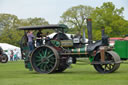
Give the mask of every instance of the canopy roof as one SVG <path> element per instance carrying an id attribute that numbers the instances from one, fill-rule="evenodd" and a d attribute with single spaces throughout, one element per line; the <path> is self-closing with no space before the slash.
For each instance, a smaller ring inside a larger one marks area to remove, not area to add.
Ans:
<path id="1" fill-rule="evenodd" d="M 33 30 L 46 29 L 68 29 L 68 27 L 66 25 L 62 24 L 55 24 L 53 25 L 49 25 L 37 26 L 30 26 L 20 27 L 17 29 L 22 30 Z"/>

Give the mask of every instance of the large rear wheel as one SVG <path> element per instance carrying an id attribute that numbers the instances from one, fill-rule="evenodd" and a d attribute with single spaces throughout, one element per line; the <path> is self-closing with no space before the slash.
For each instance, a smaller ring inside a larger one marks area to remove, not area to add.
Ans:
<path id="1" fill-rule="evenodd" d="M 109 51 L 105 53 L 105 62 L 109 62 L 108 63 L 98 64 L 94 64 L 94 68 L 100 73 L 111 73 L 115 71 L 119 68 L 120 64 L 120 57 L 119 57 L 117 53 L 116 55 L 116 53 L 112 51 Z M 94 61 L 99 62 L 101 62 L 101 58 L 100 53 L 99 53 L 95 56 Z"/>
<path id="2" fill-rule="evenodd" d="M 52 47 L 48 46 L 44 45 L 46 46 L 42 46 L 35 49 L 32 54 L 31 59 L 31 63 L 34 70 L 39 73 L 53 73 L 56 69 L 57 67 L 58 69 L 59 61 L 59 55 L 57 51 L 55 51 L 57 50 Z"/>

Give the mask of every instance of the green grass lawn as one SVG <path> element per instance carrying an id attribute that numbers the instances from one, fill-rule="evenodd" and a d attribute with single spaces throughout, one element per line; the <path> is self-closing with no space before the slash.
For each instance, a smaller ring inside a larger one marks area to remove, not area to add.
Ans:
<path id="1" fill-rule="evenodd" d="M 88 65 L 82 65 L 78 64 L 76 65 L 72 65 L 72 68 L 68 69 L 64 72 L 63 73 L 49 74 L 39 74 L 33 71 L 31 71 L 31 72 L 24 68 L 24 64 L 23 61 L 16 61 L 14 62 L 9 62 L 5 64 L 0 64 L 0 85 L 128 85 L 128 64 L 121 64 L 120 68 L 116 72 L 109 74 L 101 74 L 95 71 L 95 70 L 92 65 L 86 64 Z"/>

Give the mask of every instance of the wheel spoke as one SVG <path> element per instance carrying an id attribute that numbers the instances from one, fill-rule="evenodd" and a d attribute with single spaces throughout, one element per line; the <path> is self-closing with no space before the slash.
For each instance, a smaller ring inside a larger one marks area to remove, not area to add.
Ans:
<path id="1" fill-rule="evenodd" d="M 50 52 L 49 50 L 48 55 L 51 54 L 51 50 Z"/>
<path id="2" fill-rule="evenodd" d="M 56 63 L 53 61 L 49 61 L 49 63 L 54 64 Z"/>
<path id="3" fill-rule="evenodd" d="M 41 59 L 41 57 L 39 56 L 37 56 L 35 57 Z"/>
<path id="4" fill-rule="evenodd" d="M 44 57 L 40 52 L 39 54 L 41 58 Z"/>
<path id="5" fill-rule="evenodd" d="M 41 62 L 36 65 L 38 66 L 42 65 L 41 64 Z"/>
<path id="6" fill-rule="evenodd" d="M 55 56 L 51 57 L 48 58 L 51 60 L 55 60 Z"/>
<path id="7" fill-rule="evenodd" d="M 50 67 L 52 68 L 54 65 L 49 64 Z"/>
<path id="8" fill-rule="evenodd" d="M 41 51 L 41 52 L 44 56 L 44 51 L 42 50 Z"/>
<path id="9" fill-rule="evenodd" d="M 44 65 L 44 69 L 46 72 L 46 65 Z"/>
<path id="10" fill-rule="evenodd" d="M 46 48 L 44 55 L 45 58 L 47 55 L 47 50 Z"/>
<path id="11" fill-rule="evenodd" d="M 42 69 L 45 63 L 42 63 L 40 67 L 40 69 Z"/>
<path id="12" fill-rule="evenodd" d="M 107 64 L 106 68 L 107 70 L 111 70 L 111 68 L 109 68 L 109 64 Z"/>
<path id="13" fill-rule="evenodd" d="M 112 69 L 111 65 L 112 66 L 113 65 L 109 64 L 108 69 Z"/>
<path id="14" fill-rule="evenodd" d="M 103 69 L 104 67 L 104 71 L 108 70 L 107 69 L 106 70 L 107 66 L 108 65 L 104 65 Z"/>
<path id="15" fill-rule="evenodd" d="M 52 54 L 47 57 L 48 58 L 49 58 L 53 56 L 55 54 Z"/>
<path id="16" fill-rule="evenodd" d="M 41 62 L 40 58 L 39 60 L 35 60 L 35 62 Z"/>
<path id="17" fill-rule="evenodd" d="M 50 70 L 49 65 L 46 65 L 47 70 L 49 71 Z"/>

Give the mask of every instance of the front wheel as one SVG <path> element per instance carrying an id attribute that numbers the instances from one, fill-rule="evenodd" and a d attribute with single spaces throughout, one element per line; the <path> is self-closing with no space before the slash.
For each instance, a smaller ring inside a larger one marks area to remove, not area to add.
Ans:
<path id="1" fill-rule="evenodd" d="M 120 57 L 118 56 L 119 55 L 112 51 L 107 51 L 105 54 L 105 62 L 109 62 L 111 63 L 101 64 L 94 64 L 94 68 L 100 73 L 111 73 L 117 70 L 120 66 Z M 99 53 L 95 56 L 94 61 L 99 62 L 101 62 L 101 58 L 100 53 Z"/>

